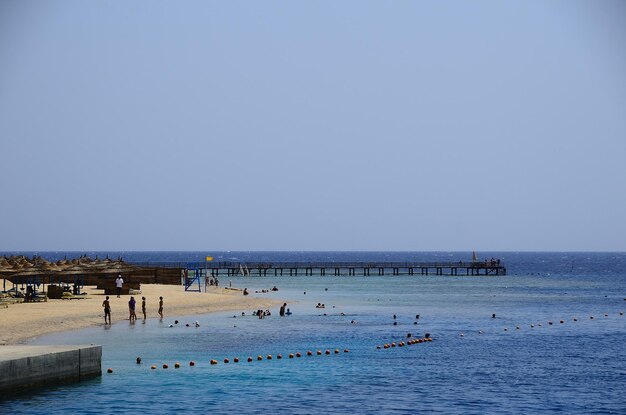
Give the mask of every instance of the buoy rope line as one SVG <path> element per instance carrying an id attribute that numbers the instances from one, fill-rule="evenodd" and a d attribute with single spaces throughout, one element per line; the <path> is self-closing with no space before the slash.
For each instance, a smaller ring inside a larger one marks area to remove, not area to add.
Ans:
<path id="1" fill-rule="evenodd" d="M 386 349 L 399 348 L 412 345 L 431 342 L 433 341 L 433 337 L 424 337 L 403 341 L 386 343 L 382 345 L 377 345 L 375 349 Z M 299 352 L 286 354 L 288 359 L 300 358 L 303 356 L 323 355 L 340 354 L 340 350 L 335 348 L 333 352 L 327 348 L 324 352 L 318 349 L 315 353 L 310 350 L 303 354 Z M 265 356 L 259 354 L 256 358 L 248 357 L 245 360 L 250 363 L 254 361 L 274 360 L 274 355 L 269 354 Z M 543 327 L 543 323 L 531 323 L 529 328 Z M 218 360 L 212 359 L 208 362 L 212 365 L 218 365 Z M 547 320 L 547 326 L 551 326 L 555 325 L 555 321 Z M 283 354 L 276 354 L 275 359 L 278 360 L 283 359 Z M 570 320 L 575 323 L 581 321 L 578 317 L 574 317 Z M 231 362 L 230 358 L 224 358 L 222 363 L 227 364 Z M 240 359 L 235 356 L 232 360 L 233 363 L 239 363 Z M 173 367 L 177 369 L 181 367 L 180 363 L 176 362 Z M 588 320 L 598 320 L 594 315 L 590 315 Z M 192 367 L 196 365 L 195 361 L 190 361 L 188 366 Z M 169 364 L 161 364 L 163 369 L 169 369 Z M 560 319 L 557 324 L 565 324 L 566 320 Z M 522 325 L 516 325 L 514 330 L 521 330 Z M 108 367 L 107 373 L 112 374 L 114 369 Z M 149 369 L 156 370 L 158 366 L 153 364 Z M 142 361 L 140 357 L 137 357 L 136 362 L 139 365 Z M 609 313 L 603 313 L 604 319 L 609 317 Z M 507 326 L 502 329 L 506 332 L 510 331 Z M 620 311 L 618 316 L 624 316 L 624 312 Z M 344 349 L 343 353 L 349 353 L 349 349 Z M 480 335 L 485 333 L 481 330 L 479 330 Z M 465 333 L 461 333 L 460 336 L 463 337 Z"/>
<path id="2" fill-rule="evenodd" d="M 531 328 L 539 327 L 543 327 L 543 323 L 532 323 L 528 325 Z M 556 325 L 556 321 L 548 320 L 546 323 L 547 326 L 551 326 Z M 570 321 L 576 323 L 582 320 L 577 317 L 573 317 Z M 559 319 L 557 324 L 565 324 L 568 320 Z M 590 315 L 588 319 L 591 320 L 598 320 L 594 315 Z M 521 330 L 522 326 L 517 324 L 514 329 L 517 330 Z M 609 313 L 604 313 L 603 316 L 605 318 L 609 317 Z M 509 328 L 504 326 L 503 331 L 508 332 Z M 621 316 L 625 315 L 623 311 L 618 313 Z"/>
<path id="3" fill-rule="evenodd" d="M 283 356 L 281 353 L 274 356 L 270 354 L 266 355 L 259 355 L 254 358 L 252 356 L 242 359 L 238 357 L 231 358 L 225 358 L 222 360 L 224 364 L 233 363 L 238 363 L 245 360 L 250 363 L 255 361 L 272 360 L 280 360 L 286 357 L 289 359 L 300 358 L 304 356 L 323 355 L 329 355 L 333 354 L 337 355 L 341 354 L 340 349 L 334 349 L 332 352 L 329 348 L 324 350 L 326 351 L 318 350 L 314 352 L 310 350 L 304 353 L 299 352 L 293 353 Z M 218 364 L 218 359 L 210 359 L 209 364 L 213 366 Z M 182 366 L 180 362 L 176 362 L 173 367 L 178 370 Z M 142 358 L 137 356 L 136 363 L 138 365 L 142 364 Z M 196 362 L 192 360 L 189 362 L 189 366 L 192 367 L 196 366 Z M 150 367 L 151 370 L 156 370 L 159 365 L 152 364 Z M 161 369 L 169 369 L 170 365 L 166 364 L 162 364 Z M 113 373 L 112 367 L 107 370 L 109 374 Z M 343 349 L 343 353 L 349 353 L 349 349 Z"/>
<path id="4" fill-rule="evenodd" d="M 387 349 L 399 347 L 403 347 L 422 343 L 432 342 L 434 338 L 428 337 L 423 337 L 425 338 L 410 339 L 405 342 L 405 341 L 386 343 L 382 345 L 378 345 L 377 344 L 376 349 Z"/>

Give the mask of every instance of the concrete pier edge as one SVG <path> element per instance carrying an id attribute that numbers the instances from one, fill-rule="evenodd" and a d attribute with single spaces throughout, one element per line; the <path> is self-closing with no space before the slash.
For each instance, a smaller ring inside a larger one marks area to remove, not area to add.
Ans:
<path id="1" fill-rule="evenodd" d="M 70 345 L 56 346 L 14 345 L 12 346 L 0 346 L 0 391 L 3 395 L 7 392 L 17 392 L 44 386 L 48 386 L 94 378 L 102 375 L 101 363 L 102 349 L 101 345 Z"/>

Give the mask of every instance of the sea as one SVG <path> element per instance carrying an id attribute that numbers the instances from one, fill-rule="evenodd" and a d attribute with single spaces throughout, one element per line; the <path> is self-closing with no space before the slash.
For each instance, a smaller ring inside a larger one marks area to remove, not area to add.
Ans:
<path id="1" fill-rule="evenodd" d="M 122 414 L 133 413 L 272 414 L 408 414 L 418 412 L 453 414 L 522 414 L 527 413 L 626 414 L 626 279 L 626 253 L 578 252 L 479 252 L 480 259 L 499 258 L 507 269 L 507 276 L 365 275 L 321 276 L 220 276 L 220 285 L 249 289 L 251 295 L 285 301 L 292 315 L 278 317 L 278 306 L 270 310 L 272 315 L 260 320 L 249 309 L 203 315 L 168 315 L 161 321 L 153 317 L 133 325 L 127 321 L 36 338 L 29 344 L 99 344 L 103 347 L 102 376 L 88 381 L 0 396 L 0 414 Z M 82 255 L 118 258 L 135 262 L 201 262 L 209 254 L 216 261 L 469 261 L 473 253 L 469 252 L 36 252 L 49 260 Z M 433 341 L 407 344 L 408 340 L 424 338 L 428 334 Z M 262 292 L 276 286 L 278 291 Z"/>

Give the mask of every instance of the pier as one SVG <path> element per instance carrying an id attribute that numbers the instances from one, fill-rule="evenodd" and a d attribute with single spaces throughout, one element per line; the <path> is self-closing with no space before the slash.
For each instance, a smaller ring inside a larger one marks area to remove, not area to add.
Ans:
<path id="1" fill-rule="evenodd" d="M 430 275 L 439 276 L 499 276 L 506 275 L 506 269 L 499 259 L 490 261 L 452 262 L 313 262 L 211 262 L 195 264 L 194 268 L 205 268 L 210 275 L 216 277 L 221 273 L 230 276 L 295 276 L 302 275 L 307 276 L 311 275 L 328 276 L 380 276 L 391 275 L 426 276 Z"/>
<path id="2" fill-rule="evenodd" d="M 26 390 L 32 387 L 57 384 L 88 379 L 101 375 L 101 359 L 102 351 L 101 346 L 38 346 L 18 345 L 16 346 L 0 346 L 0 392 L 8 392 Z"/>

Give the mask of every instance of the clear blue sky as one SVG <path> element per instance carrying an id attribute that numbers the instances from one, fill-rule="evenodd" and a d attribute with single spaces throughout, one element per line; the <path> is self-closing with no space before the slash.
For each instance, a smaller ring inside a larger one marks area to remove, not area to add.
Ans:
<path id="1" fill-rule="evenodd" d="M 0 1 L 0 250 L 626 250 L 626 2 L 622 1 L 168 1 Z"/>

